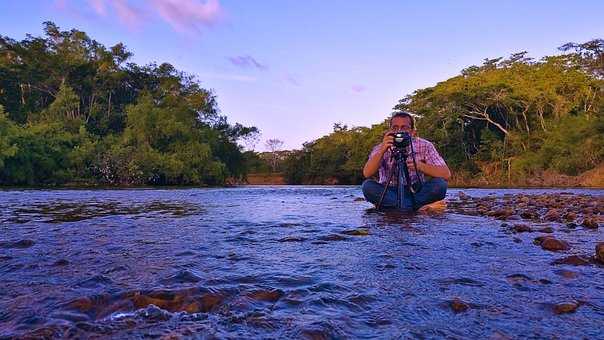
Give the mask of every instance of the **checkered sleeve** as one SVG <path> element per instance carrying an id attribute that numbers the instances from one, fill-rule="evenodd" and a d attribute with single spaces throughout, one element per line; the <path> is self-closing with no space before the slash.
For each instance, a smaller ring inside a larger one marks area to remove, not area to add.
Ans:
<path id="1" fill-rule="evenodd" d="M 446 166 L 446 162 L 444 160 L 440 155 L 434 146 L 431 142 L 425 141 L 425 142 L 422 149 L 422 157 L 425 163 L 430 164 L 428 165 L 442 166 Z"/>
<path id="2" fill-rule="evenodd" d="M 368 160 L 376 154 L 379 153 L 381 144 L 377 144 L 379 145 L 374 146 L 368 157 Z"/>

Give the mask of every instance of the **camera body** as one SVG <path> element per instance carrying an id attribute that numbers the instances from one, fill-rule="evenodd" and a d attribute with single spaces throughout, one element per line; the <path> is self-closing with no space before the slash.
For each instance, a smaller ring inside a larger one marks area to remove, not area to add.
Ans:
<path id="1" fill-rule="evenodd" d="M 403 149 L 410 145 L 412 141 L 412 137 L 409 133 L 402 131 L 398 131 L 400 132 L 389 133 L 394 137 L 394 141 L 393 143 L 394 147 L 398 148 Z"/>

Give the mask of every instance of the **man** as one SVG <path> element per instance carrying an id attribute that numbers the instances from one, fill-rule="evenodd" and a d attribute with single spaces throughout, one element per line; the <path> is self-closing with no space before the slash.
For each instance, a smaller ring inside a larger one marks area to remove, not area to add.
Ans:
<path id="1" fill-rule="evenodd" d="M 379 180 L 366 179 L 362 184 L 362 190 L 366 199 L 377 206 L 391 173 L 396 170 L 396 162 L 392 157 L 392 151 L 394 140 L 393 132 L 408 132 L 412 137 L 412 144 L 415 155 L 417 170 L 415 167 L 409 146 L 408 155 L 406 162 L 413 188 L 415 188 L 415 203 L 413 203 L 409 186 L 405 182 L 402 211 L 415 211 L 425 205 L 444 199 L 447 188 L 447 181 L 451 175 L 450 170 L 431 142 L 418 137 L 415 128 L 413 116 L 407 112 L 395 112 L 390 119 L 390 127 L 384 136 L 382 142 L 374 147 L 363 169 L 364 178 L 369 178 L 379 172 Z M 397 179 L 395 175 L 386 191 L 380 207 L 385 208 L 395 208 L 397 204 Z M 420 189 L 418 184 L 421 177 L 423 184 Z"/>

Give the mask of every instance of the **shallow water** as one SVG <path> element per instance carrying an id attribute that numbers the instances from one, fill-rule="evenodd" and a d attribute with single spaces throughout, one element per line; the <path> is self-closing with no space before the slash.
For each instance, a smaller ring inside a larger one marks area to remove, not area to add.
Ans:
<path id="1" fill-rule="evenodd" d="M 281 187 L 171 190 L 0 190 L 0 336 L 97 337 L 189 336 L 207 338 L 321 338 L 474 337 L 598 338 L 604 322 L 604 266 L 594 264 L 585 266 L 553 265 L 551 261 L 573 254 L 593 254 L 595 243 L 604 241 L 604 229 L 579 229 L 562 235 L 573 247 L 564 253 L 545 251 L 532 243 L 535 233 L 510 235 L 493 218 L 456 214 L 449 210 L 428 214 L 406 215 L 374 212 L 356 187 Z M 463 190 L 467 195 L 479 196 L 563 191 L 604 197 L 604 190 Z M 577 301 L 581 305 L 574 313 L 555 315 L 553 305 L 567 301 Z M 456 313 L 450 305 L 457 298 L 465 302 L 467 310 Z M 455 198 L 458 190 L 450 190 L 447 197 Z"/>

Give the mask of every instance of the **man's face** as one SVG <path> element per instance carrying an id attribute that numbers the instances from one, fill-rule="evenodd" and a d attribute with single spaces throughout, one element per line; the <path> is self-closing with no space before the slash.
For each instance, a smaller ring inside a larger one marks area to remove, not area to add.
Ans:
<path id="1" fill-rule="evenodd" d="M 413 131 L 412 127 L 411 126 L 411 121 L 409 117 L 395 117 L 391 120 L 391 124 L 390 126 L 391 130 L 396 132 L 403 131 L 408 133 L 412 133 Z"/>

